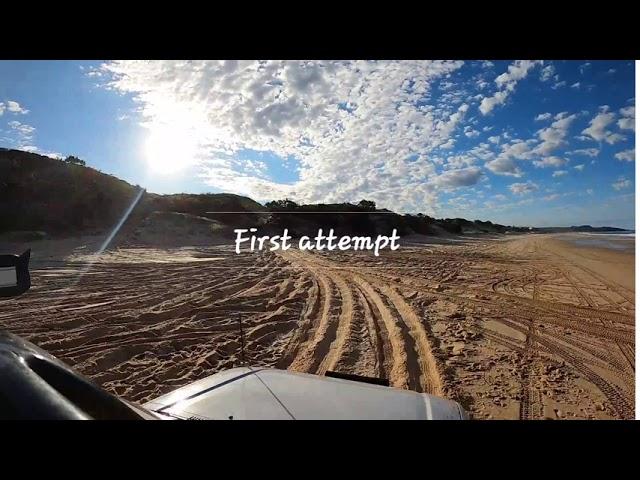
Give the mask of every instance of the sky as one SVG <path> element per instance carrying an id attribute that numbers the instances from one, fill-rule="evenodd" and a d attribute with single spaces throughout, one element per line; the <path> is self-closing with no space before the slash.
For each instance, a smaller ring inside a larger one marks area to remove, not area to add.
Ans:
<path id="1" fill-rule="evenodd" d="M 157 193 L 233 192 L 264 202 L 287 197 L 300 203 L 376 201 L 377 205 L 398 212 L 486 220 L 509 225 L 532 226 L 604 225 L 635 228 L 635 68 L 634 61 L 226 61 L 0 61 L 0 147 L 21 149 L 52 156 L 76 155 L 93 167 Z"/>

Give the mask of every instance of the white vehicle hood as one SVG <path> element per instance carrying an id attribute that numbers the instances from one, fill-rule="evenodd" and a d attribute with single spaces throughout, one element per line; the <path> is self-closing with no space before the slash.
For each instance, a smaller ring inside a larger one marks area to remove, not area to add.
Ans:
<path id="1" fill-rule="evenodd" d="M 203 379 L 146 403 L 143 407 L 170 418 L 183 419 L 255 420 L 260 419 L 306 419 L 310 420 L 333 419 L 349 420 L 358 419 L 393 419 L 397 420 L 466 419 L 466 414 L 458 403 L 427 394 L 353 381 L 281 370 L 252 367 L 241 367 L 228 370 Z"/>

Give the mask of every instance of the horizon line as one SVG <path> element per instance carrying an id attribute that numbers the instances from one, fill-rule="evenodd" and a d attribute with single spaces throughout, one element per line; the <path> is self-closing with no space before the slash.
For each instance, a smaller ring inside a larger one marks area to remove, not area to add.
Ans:
<path id="1" fill-rule="evenodd" d="M 211 214 L 278 214 L 323 214 L 389 214 L 402 215 L 392 211 L 370 212 L 341 211 L 311 211 L 307 212 L 303 211 L 300 212 L 296 211 L 208 211 L 204 213 Z"/>

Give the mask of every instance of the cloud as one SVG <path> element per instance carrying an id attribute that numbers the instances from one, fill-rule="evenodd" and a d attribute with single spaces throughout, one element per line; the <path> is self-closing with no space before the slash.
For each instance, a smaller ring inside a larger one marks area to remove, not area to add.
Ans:
<path id="1" fill-rule="evenodd" d="M 566 81 L 560 81 L 555 83 L 550 87 L 554 90 L 555 90 L 564 86 L 566 86 Z"/>
<path id="2" fill-rule="evenodd" d="M 21 140 L 31 140 L 32 136 L 36 129 L 32 125 L 24 124 L 15 120 L 8 122 L 8 126 L 20 136 Z"/>
<path id="3" fill-rule="evenodd" d="M 545 156 L 550 155 L 553 151 L 567 144 L 566 139 L 570 126 L 577 117 L 577 114 L 568 115 L 566 111 L 555 115 L 555 120 L 549 127 L 538 131 L 538 136 L 541 142 L 533 149 L 532 153 L 538 155 Z"/>
<path id="4" fill-rule="evenodd" d="M 560 81 L 555 74 L 540 85 L 537 75 L 549 65 L 538 62 L 516 62 L 498 70 L 482 70 L 480 62 L 470 64 L 471 75 L 460 75 L 463 62 L 415 61 L 126 61 L 107 63 L 91 81 L 134 98 L 136 114 L 118 111 L 150 130 L 176 126 L 186 129 L 196 141 L 202 182 L 217 189 L 245 194 L 261 201 L 287 196 L 300 203 L 357 201 L 363 197 L 399 211 L 432 211 L 448 204 L 442 198 L 449 189 L 483 190 L 493 182 L 494 192 L 504 184 L 492 174 L 514 178 L 505 183 L 535 180 L 542 188 L 552 182 L 551 175 L 542 175 L 533 167 L 571 170 L 573 164 L 588 158 L 568 157 L 568 147 L 579 153 L 574 137 L 591 117 L 578 113 L 588 104 L 572 106 L 576 113 L 559 111 L 550 103 L 544 103 L 545 92 L 539 92 L 542 85 L 550 86 Z M 295 164 L 294 178 L 278 175 L 286 160 Z M 611 135 L 626 134 L 611 121 L 605 129 Z M 614 122 L 625 116 L 617 110 L 622 104 L 612 104 L 616 109 L 597 113 L 615 113 Z M 520 94 L 529 95 L 526 112 L 521 111 Z M 577 155 L 596 156 L 597 149 L 584 149 Z M 515 122 L 510 114 L 516 109 L 525 116 Z M 477 90 L 479 81 L 491 82 L 485 90 Z M 261 152 L 267 152 L 269 160 L 260 164 Z M 497 108 L 514 100 L 511 110 Z M 581 77 L 581 89 L 590 83 Z M 594 142 L 578 146 L 599 146 Z M 565 158 L 579 160 L 569 164 Z"/>
<path id="5" fill-rule="evenodd" d="M 620 113 L 623 118 L 619 119 L 617 123 L 618 127 L 622 130 L 631 130 L 635 131 L 635 106 L 631 106 L 620 109 Z"/>
<path id="6" fill-rule="evenodd" d="M 26 144 L 22 144 L 18 146 L 20 150 L 33 153 L 37 153 L 44 156 L 51 157 L 49 158 L 63 159 L 64 157 L 63 155 L 57 152 L 50 151 L 42 149 L 34 145 Z"/>
<path id="7" fill-rule="evenodd" d="M 432 182 L 439 187 L 452 188 L 475 185 L 482 177 L 482 170 L 478 167 L 470 167 L 454 170 L 448 170 L 434 178 Z"/>
<path id="8" fill-rule="evenodd" d="M 577 166 L 576 164 L 573 168 L 579 171 L 583 171 L 583 170 L 585 166 L 584 164 L 578 164 Z"/>
<path id="9" fill-rule="evenodd" d="M 625 136 L 618 133 L 613 133 L 606 136 L 605 141 L 610 144 L 614 144 L 627 139 L 626 138 Z"/>
<path id="10" fill-rule="evenodd" d="M 509 188 L 513 194 L 520 195 L 526 195 L 539 190 L 539 186 L 531 181 L 524 183 L 514 183 L 509 186 Z"/>
<path id="11" fill-rule="evenodd" d="M 540 79 L 541 81 L 545 82 L 551 79 L 555 73 L 555 67 L 551 64 L 546 66 L 541 70 Z"/>
<path id="12" fill-rule="evenodd" d="M 479 109 L 482 114 L 486 115 L 492 111 L 495 107 L 503 104 L 511 93 L 513 93 L 518 82 L 526 77 L 529 71 L 534 67 L 543 62 L 537 61 L 523 60 L 519 60 L 510 65 L 507 72 L 500 74 L 495 80 L 498 89 L 492 97 L 487 97 L 483 98 L 480 104 Z"/>
<path id="13" fill-rule="evenodd" d="M 579 68 L 580 74 L 583 75 L 586 70 L 591 66 L 591 63 L 589 62 L 585 62 L 585 63 L 580 65 Z"/>
<path id="14" fill-rule="evenodd" d="M 518 167 L 516 162 L 511 158 L 503 157 L 499 157 L 486 163 L 485 162 L 485 167 L 494 173 L 500 175 L 510 176 L 517 177 L 521 177 L 523 174 L 522 170 Z"/>
<path id="15" fill-rule="evenodd" d="M 628 149 L 630 150 L 626 150 L 616 153 L 615 156 L 616 159 L 622 161 L 633 162 L 635 159 L 635 149 Z"/>
<path id="16" fill-rule="evenodd" d="M 590 122 L 590 126 L 582 131 L 582 133 L 588 135 L 595 140 L 599 142 L 605 141 L 610 144 L 616 143 L 625 139 L 625 137 L 619 134 L 610 132 L 607 128 L 615 120 L 615 114 L 607 111 L 609 107 L 603 108 L 602 108 L 603 111 L 595 116 Z"/>
<path id="17" fill-rule="evenodd" d="M 569 87 L 572 88 L 579 89 L 581 84 L 579 83 L 581 82 L 577 82 L 573 84 Z"/>
<path id="18" fill-rule="evenodd" d="M 553 172 L 552 177 L 556 178 L 557 177 L 563 176 L 568 174 L 568 171 L 564 170 L 557 170 Z"/>
<path id="19" fill-rule="evenodd" d="M 469 138 L 476 138 L 481 135 L 479 131 L 474 129 L 470 126 L 466 126 L 468 127 L 465 127 L 464 132 L 465 136 Z"/>
<path id="20" fill-rule="evenodd" d="M 438 181 L 432 159 L 438 150 L 452 148 L 465 123 L 469 105 L 459 100 L 464 97 L 459 86 L 451 87 L 447 93 L 457 94 L 437 102 L 429 101 L 433 90 L 464 64 L 457 61 L 119 61 L 108 63 L 101 67 L 103 87 L 133 95 L 140 108 L 143 126 L 152 130 L 162 125 L 178 124 L 197 140 L 200 157 L 207 159 L 223 158 L 243 150 L 270 152 L 281 158 L 294 157 L 299 164 L 299 180 L 290 185 L 266 181 L 245 173 L 244 162 L 226 164 L 202 162 L 204 182 L 229 191 L 231 187 L 260 199 L 278 198 L 284 192 L 293 199 L 301 202 L 357 200 L 365 195 L 380 204 L 396 205 L 406 211 L 430 209 L 437 201 L 436 185 L 456 181 L 447 175 Z M 233 180 L 232 172 L 241 178 Z"/>
<path id="21" fill-rule="evenodd" d="M 5 103 L 0 101 L 0 115 L 1 117 L 4 113 L 6 111 L 13 114 L 26 114 L 30 111 L 24 108 L 16 101 L 9 100 Z"/>
<path id="22" fill-rule="evenodd" d="M 586 189 L 586 193 L 589 195 L 593 195 L 594 191 L 595 190 L 588 188 L 590 189 Z"/>
<path id="23" fill-rule="evenodd" d="M 635 117 L 635 106 L 628 106 L 630 107 L 625 107 L 620 109 L 620 114 L 625 117 Z"/>
<path id="24" fill-rule="evenodd" d="M 566 164 L 568 162 L 564 159 L 556 156 L 549 156 L 551 157 L 546 157 L 541 160 L 533 162 L 534 166 L 538 168 L 556 167 L 560 167 Z"/>
<path id="25" fill-rule="evenodd" d="M 600 152 L 599 149 L 595 148 L 589 148 L 585 149 L 579 149 L 571 151 L 566 152 L 567 154 L 572 155 L 581 155 L 585 156 L 594 157 L 598 156 L 599 152 Z"/>
<path id="26" fill-rule="evenodd" d="M 612 188 L 617 191 L 631 187 L 631 181 L 623 176 L 619 176 L 617 181 L 611 184 Z"/>
<path id="27" fill-rule="evenodd" d="M 519 140 L 512 143 L 502 145 L 501 151 L 496 158 L 485 163 L 485 167 L 494 173 L 500 175 L 520 177 L 524 174 L 517 164 L 517 160 L 529 159 L 531 155 L 531 149 L 529 143 Z"/>
<path id="28" fill-rule="evenodd" d="M 475 163 L 476 159 L 473 155 L 455 155 L 447 158 L 446 163 L 444 167 L 447 170 L 453 170 L 467 167 L 471 166 Z"/>
<path id="29" fill-rule="evenodd" d="M 12 113 L 19 114 L 26 114 L 30 111 L 24 108 L 17 102 L 8 99 L 6 107 L 7 111 Z"/>

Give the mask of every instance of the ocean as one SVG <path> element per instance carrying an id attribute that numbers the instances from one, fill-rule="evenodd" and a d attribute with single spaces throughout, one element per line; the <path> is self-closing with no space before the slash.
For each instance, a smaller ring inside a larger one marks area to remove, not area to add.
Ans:
<path id="1" fill-rule="evenodd" d="M 630 231 L 618 232 L 608 232 L 576 233 L 579 238 L 575 238 L 571 240 L 572 243 L 578 246 L 601 248 L 605 248 L 613 250 L 622 251 L 635 250 L 635 231 L 629 230 Z"/>

